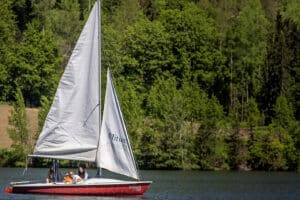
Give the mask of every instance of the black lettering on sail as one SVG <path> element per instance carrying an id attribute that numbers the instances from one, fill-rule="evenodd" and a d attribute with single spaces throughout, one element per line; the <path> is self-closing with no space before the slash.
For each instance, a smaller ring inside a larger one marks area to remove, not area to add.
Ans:
<path id="1" fill-rule="evenodd" d="M 126 144 L 126 139 L 124 138 L 122 138 L 117 135 L 110 132 L 109 134 L 110 136 L 111 141 L 114 142 L 119 142 L 125 144 Z"/>

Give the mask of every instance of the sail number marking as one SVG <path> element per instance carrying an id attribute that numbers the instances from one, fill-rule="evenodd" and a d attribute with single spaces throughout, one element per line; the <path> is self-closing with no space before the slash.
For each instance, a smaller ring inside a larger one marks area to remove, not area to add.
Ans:
<path id="1" fill-rule="evenodd" d="M 126 139 L 125 138 L 121 138 L 121 137 L 113 133 L 109 133 L 110 137 L 112 142 L 119 142 L 125 144 L 126 144 Z"/>

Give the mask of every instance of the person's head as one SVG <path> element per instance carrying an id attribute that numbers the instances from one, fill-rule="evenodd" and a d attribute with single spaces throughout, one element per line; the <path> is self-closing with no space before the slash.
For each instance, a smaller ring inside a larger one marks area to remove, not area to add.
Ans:
<path id="1" fill-rule="evenodd" d="M 49 168 L 49 173 L 54 173 L 54 170 L 52 166 Z"/>
<path id="2" fill-rule="evenodd" d="M 69 171 L 68 173 L 69 177 L 73 178 L 74 173 L 72 172 L 74 171 Z"/>
<path id="3" fill-rule="evenodd" d="M 84 173 L 84 168 L 81 166 L 80 165 L 78 169 L 79 173 Z"/>

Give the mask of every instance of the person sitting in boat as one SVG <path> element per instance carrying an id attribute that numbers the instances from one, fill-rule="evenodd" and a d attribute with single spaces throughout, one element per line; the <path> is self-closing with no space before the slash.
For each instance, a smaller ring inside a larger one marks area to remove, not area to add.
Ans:
<path id="1" fill-rule="evenodd" d="M 88 174 L 85 168 L 83 168 L 85 167 L 80 165 L 78 168 L 78 176 L 83 180 L 89 179 L 88 178 Z"/>
<path id="2" fill-rule="evenodd" d="M 75 184 L 82 181 L 82 178 L 81 180 L 80 176 L 74 174 L 73 171 L 69 171 L 68 173 L 64 178 L 63 182 L 68 184 L 73 183 Z"/>
<path id="3" fill-rule="evenodd" d="M 66 183 L 73 183 L 73 172 L 71 171 L 67 173 L 63 178 L 63 182 Z"/>
<path id="4" fill-rule="evenodd" d="M 46 179 L 46 183 L 51 183 L 55 182 L 54 170 L 53 167 L 50 167 L 49 172 L 48 170 L 48 175 Z"/>

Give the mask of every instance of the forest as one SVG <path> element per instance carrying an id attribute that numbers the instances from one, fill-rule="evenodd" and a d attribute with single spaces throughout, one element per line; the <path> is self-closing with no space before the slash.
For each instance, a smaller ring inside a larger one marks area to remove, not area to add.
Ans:
<path id="1" fill-rule="evenodd" d="M 300 171 L 300 1 L 296 0 L 102 0 L 102 39 L 102 69 L 103 76 L 108 66 L 111 70 L 137 163 L 140 169 L 227 170 L 279 170 Z M 15 105 L 10 117 L 10 127 L 8 132 L 13 142 L 12 148 L 0 150 L 0 166 L 22 166 L 25 162 L 26 155 L 33 150 L 34 142 L 30 141 L 26 121 L 25 107 L 39 107 L 39 131 L 34 134 L 38 137 L 52 100 L 61 75 L 91 8 L 95 0 L 1 0 L 0 7 L 0 102 Z"/>

